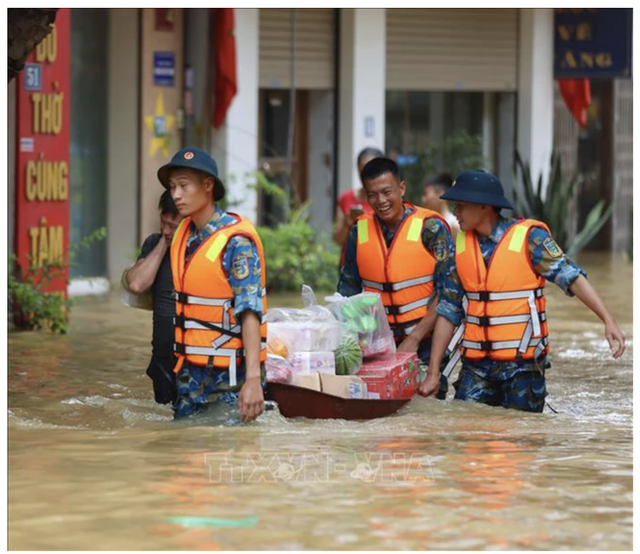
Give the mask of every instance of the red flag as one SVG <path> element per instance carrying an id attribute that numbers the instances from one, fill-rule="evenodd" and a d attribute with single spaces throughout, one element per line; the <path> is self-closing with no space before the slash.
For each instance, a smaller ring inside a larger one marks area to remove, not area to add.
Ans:
<path id="1" fill-rule="evenodd" d="M 221 126 L 225 119 L 227 111 L 237 91 L 236 60 L 236 51 L 234 31 L 234 8 L 217 8 L 212 10 L 214 18 L 213 28 L 214 32 L 215 67 L 215 92 L 212 124 L 216 129 Z"/>
<path id="2" fill-rule="evenodd" d="M 558 81 L 561 94 L 568 108 L 579 126 L 585 127 L 587 123 L 587 109 L 591 103 L 591 96 L 590 83 L 589 79 L 559 79 Z"/>

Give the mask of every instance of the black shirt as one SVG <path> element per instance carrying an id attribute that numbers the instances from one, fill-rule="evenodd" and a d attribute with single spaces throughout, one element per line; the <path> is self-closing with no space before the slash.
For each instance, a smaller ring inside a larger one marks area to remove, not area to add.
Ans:
<path id="1" fill-rule="evenodd" d="M 172 357 L 174 333 L 173 319 L 175 315 L 175 300 L 169 251 L 168 250 L 162 261 L 151 289 L 153 300 L 153 354 L 162 357 Z M 159 240 L 165 240 L 161 233 L 155 233 L 146 238 L 141 248 L 139 259 L 146 258 L 158 244 Z"/>

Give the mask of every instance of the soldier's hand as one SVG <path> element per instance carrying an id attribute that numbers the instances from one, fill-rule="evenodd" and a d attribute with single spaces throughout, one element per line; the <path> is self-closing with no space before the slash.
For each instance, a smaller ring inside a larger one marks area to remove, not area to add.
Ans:
<path id="1" fill-rule="evenodd" d="M 421 384 L 419 388 L 418 393 L 423 396 L 428 397 L 435 396 L 439 389 L 440 385 L 440 376 L 438 371 L 431 371 L 429 370 L 425 379 Z"/>
<path id="2" fill-rule="evenodd" d="M 257 376 L 246 380 L 241 389 L 239 397 L 239 408 L 242 422 L 249 422 L 254 420 L 263 413 L 264 407 L 264 394 L 261 385 L 261 380 Z"/>
<path id="3" fill-rule="evenodd" d="M 625 350 L 625 339 L 624 335 L 614 320 L 605 323 L 605 337 L 608 342 L 614 359 L 620 358 L 623 354 Z"/>

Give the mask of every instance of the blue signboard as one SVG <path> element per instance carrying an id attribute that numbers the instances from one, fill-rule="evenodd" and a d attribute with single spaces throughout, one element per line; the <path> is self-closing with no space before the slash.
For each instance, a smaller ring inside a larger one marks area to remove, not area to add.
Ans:
<path id="1" fill-rule="evenodd" d="M 568 8 L 555 10 L 555 28 L 554 77 L 559 78 L 607 78 L 630 77 L 632 64 L 632 20 L 633 10 L 629 8 Z"/>
<path id="2" fill-rule="evenodd" d="M 24 67 L 24 86 L 25 90 L 30 91 L 41 91 L 42 87 L 42 69 L 41 64 L 35 63 L 27 63 Z"/>
<path id="3" fill-rule="evenodd" d="M 175 54 L 172 52 L 154 52 L 153 57 L 154 61 L 153 66 L 153 71 L 154 85 L 170 87 L 174 86 L 175 76 Z"/>

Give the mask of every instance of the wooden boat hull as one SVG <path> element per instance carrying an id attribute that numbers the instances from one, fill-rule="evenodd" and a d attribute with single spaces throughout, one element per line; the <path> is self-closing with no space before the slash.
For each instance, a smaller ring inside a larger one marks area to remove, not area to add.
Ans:
<path id="1" fill-rule="evenodd" d="M 410 401 L 410 399 L 391 399 L 387 400 L 371 399 L 346 399 L 306 388 L 280 383 L 268 383 L 266 398 L 277 403 L 280 413 L 286 418 L 303 417 L 314 419 L 368 420 L 387 416 L 396 412 Z"/>

